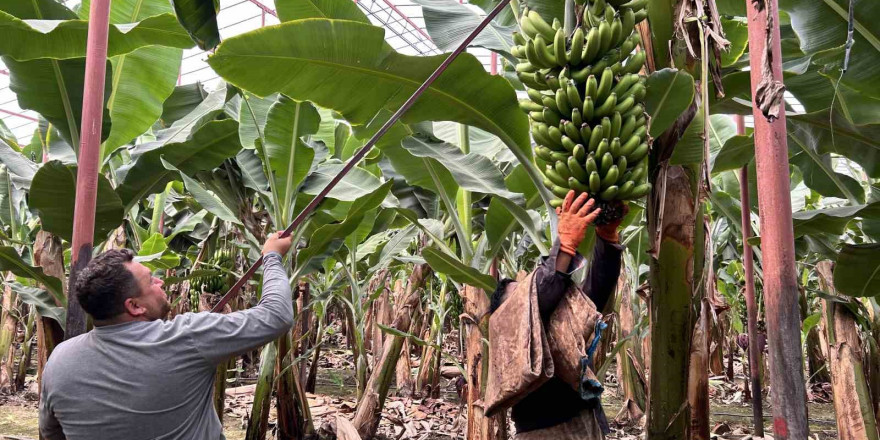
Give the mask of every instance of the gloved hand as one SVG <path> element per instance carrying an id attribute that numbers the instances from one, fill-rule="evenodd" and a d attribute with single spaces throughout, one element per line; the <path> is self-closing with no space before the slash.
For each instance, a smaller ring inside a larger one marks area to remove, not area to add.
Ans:
<path id="1" fill-rule="evenodd" d="M 566 196 L 562 205 L 556 211 L 559 217 L 558 228 L 558 232 L 560 243 L 560 251 L 571 255 L 575 255 L 578 247 L 583 239 L 588 226 L 594 221 L 601 211 L 601 209 L 597 209 L 593 210 L 595 199 L 588 199 L 588 193 L 582 193 L 576 200 L 574 197 L 575 193 L 572 189 Z"/>
<path id="2" fill-rule="evenodd" d="M 597 225 L 596 230 L 597 235 L 607 242 L 612 243 L 617 243 L 619 240 L 618 229 L 624 218 L 627 214 L 629 210 L 628 206 L 625 202 L 618 201 L 623 207 L 621 217 L 615 221 L 607 223 L 603 225 Z"/>

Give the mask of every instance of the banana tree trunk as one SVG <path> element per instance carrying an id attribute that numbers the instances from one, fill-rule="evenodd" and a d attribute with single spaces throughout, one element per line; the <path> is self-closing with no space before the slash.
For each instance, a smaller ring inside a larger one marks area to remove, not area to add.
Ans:
<path id="1" fill-rule="evenodd" d="M 809 436 L 802 351 L 800 341 L 800 318 L 798 310 L 798 293 L 790 192 L 790 174 L 788 156 L 786 122 L 783 95 L 778 0 L 746 1 L 749 34 L 751 88 L 753 102 L 754 132 L 763 259 L 764 298 L 769 349 L 774 435 L 777 440 L 803 439 Z"/>
<path id="2" fill-rule="evenodd" d="M 359 398 L 353 424 L 363 440 L 369 440 L 375 435 L 381 416 L 382 409 L 390 387 L 405 338 L 401 336 L 395 336 L 388 335 L 384 344 L 382 355 L 377 367 L 372 372 L 363 395 Z M 407 332 L 411 326 L 413 314 L 418 306 L 420 291 L 426 280 L 431 274 L 430 266 L 424 264 L 415 266 L 407 281 L 405 294 L 391 326 L 399 331 Z"/>
<path id="3" fill-rule="evenodd" d="M 397 395 L 401 397 L 408 397 L 412 396 L 415 389 L 415 384 L 412 372 L 412 362 L 411 358 L 412 344 L 410 340 L 406 339 L 403 343 L 400 356 L 396 366 L 396 377 Z M 421 338 L 419 332 L 420 324 L 424 315 L 417 310 L 414 310 L 414 316 L 407 332 Z"/>
<path id="4" fill-rule="evenodd" d="M 223 422 L 225 410 L 225 398 L 226 384 L 229 362 L 222 362 L 217 368 L 215 372 L 214 385 L 214 395 L 213 397 L 215 410 L 221 423 Z"/>
<path id="5" fill-rule="evenodd" d="M 661 137 L 655 140 L 651 158 L 652 172 L 650 178 L 653 185 L 647 208 L 649 239 L 651 244 L 650 273 L 650 331 L 651 335 L 649 397 L 646 431 L 648 440 L 676 440 L 690 438 L 690 410 L 688 404 L 688 377 L 693 321 L 691 310 L 693 292 L 697 289 L 696 271 L 702 272 L 702 267 L 694 261 L 697 256 L 695 250 L 702 248 L 702 243 L 696 243 L 698 229 L 702 230 L 702 220 L 698 219 L 697 192 L 700 174 L 692 169 L 667 163 L 675 146 L 695 114 L 697 106 L 693 105 Z"/>
<path id="6" fill-rule="evenodd" d="M 297 300 L 299 315 L 294 332 L 294 337 L 292 341 L 295 347 L 294 354 L 297 358 L 308 352 L 313 347 L 315 334 L 314 332 L 315 328 L 312 324 L 313 315 L 311 305 L 311 297 L 310 284 L 305 281 L 300 281 L 298 288 L 299 294 Z M 298 380 L 300 384 L 305 384 L 308 380 L 308 363 L 306 359 L 302 359 L 296 366 L 298 370 Z"/>
<path id="7" fill-rule="evenodd" d="M 822 303 L 823 312 L 821 324 L 825 332 L 825 345 L 830 367 L 834 397 L 833 401 L 837 418 L 838 440 L 875 440 L 879 438 L 874 410 L 866 377 L 866 372 L 862 358 L 861 342 L 854 316 L 844 305 L 823 298 Z M 826 293 L 837 295 L 832 283 L 831 261 L 824 261 L 817 264 L 820 286 Z"/>
<path id="8" fill-rule="evenodd" d="M 36 324 L 36 307 L 30 307 L 25 328 L 25 335 L 24 342 L 22 346 L 22 353 L 21 358 L 16 376 L 15 385 L 15 389 L 19 390 L 23 390 L 24 388 L 27 371 L 31 363 L 33 350 L 33 342 Z"/>
<path id="9" fill-rule="evenodd" d="M 620 388 L 624 402 L 620 411 L 616 418 L 619 422 L 637 424 L 644 416 L 644 410 L 646 402 L 646 394 L 645 383 L 634 361 L 634 352 L 633 347 L 637 347 L 640 343 L 637 334 L 630 337 L 635 327 L 636 321 L 633 309 L 633 299 L 631 295 L 632 286 L 627 276 L 627 270 L 622 270 L 618 283 L 619 308 L 618 313 L 620 322 L 617 340 L 623 340 L 629 336 L 624 348 L 617 352 L 617 365 Z"/>
<path id="10" fill-rule="evenodd" d="M 100 171 L 101 141 L 105 80 L 109 26 L 110 0 L 94 0 L 90 4 L 86 62 L 81 124 L 81 145 L 74 145 L 77 150 L 77 162 L 78 166 L 71 252 L 69 287 L 75 286 L 78 273 L 87 265 L 92 256 L 96 205 L 97 199 L 97 178 Z M 65 338 L 69 339 L 86 332 L 86 316 L 78 301 L 68 301 Z"/>
<path id="11" fill-rule="evenodd" d="M 34 263 L 43 269 L 44 273 L 64 281 L 65 275 L 62 244 L 60 238 L 41 229 L 37 233 L 33 247 L 34 253 Z M 49 357 L 57 344 L 63 341 L 64 333 L 59 323 L 53 319 L 41 316 L 37 321 L 38 362 L 37 379 L 41 385 L 42 372 Z M 66 291 L 67 286 L 62 283 L 65 295 L 69 297 Z M 63 305 L 56 300 L 57 307 Z"/>
<path id="12" fill-rule="evenodd" d="M 277 440 L 299 440 L 313 437 L 315 433 L 307 399 L 300 385 L 292 363 L 292 346 L 291 333 L 289 332 L 277 340 L 278 349 L 275 367 L 278 379 L 276 388 Z"/>
<path id="13" fill-rule="evenodd" d="M 464 285 L 462 295 L 464 302 L 464 320 L 466 337 L 465 364 L 467 387 L 466 395 L 467 415 L 467 440 L 498 440 L 506 438 L 507 429 L 506 424 L 506 418 L 503 414 L 490 417 L 484 416 L 484 409 L 481 404 L 485 385 L 486 371 L 488 367 L 488 346 L 482 342 L 488 338 L 489 309 L 490 303 L 487 294 L 482 290 L 472 286 Z"/>
<path id="14" fill-rule="evenodd" d="M 869 348 L 869 385 L 871 392 L 871 398 L 876 420 L 877 426 L 880 427 L 880 308 L 874 298 L 868 298 L 866 301 L 871 317 L 871 338 L 873 338 L 873 343 L 867 344 Z"/>
<path id="15" fill-rule="evenodd" d="M 698 440 L 710 440 L 710 428 L 709 395 L 708 391 L 709 385 L 708 371 L 709 355 L 708 338 L 710 330 L 709 317 L 711 306 L 706 298 L 700 301 L 700 313 L 693 334 L 690 364 L 688 394 L 688 403 L 691 409 L 691 439 Z"/>
<path id="16" fill-rule="evenodd" d="M 261 352 L 261 365 L 258 380 L 254 392 L 254 399 L 246 431 L 245 440 L 265 440 L 268 429 L 268 420 L 270 409 L 272 389 L 276 373 L 275 364 L 277 356 L 277 347 L 275 342 L 266 345 Z"/>
<path id="17" fill-rule="evenodd" d="M 17 302 L 17 295 L 7 283 L 4 289 L 2 305 L 2 311 L 0 311 L 0 389 L 8 387 L 10 391 L 15 391 L 14 386 L 13 363 L 15 349 L 12 343 L 15 337 L 18 321 L 15 313 L 13 313 Z M 7 275 L 7 281 L 15 279 L 11 273 Z"/>

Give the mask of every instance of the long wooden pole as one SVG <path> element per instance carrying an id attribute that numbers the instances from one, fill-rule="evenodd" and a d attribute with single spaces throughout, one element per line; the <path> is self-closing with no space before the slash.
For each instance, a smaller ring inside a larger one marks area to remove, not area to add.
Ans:
<path id="1" fill-rule="evenodd" d="M 747 351 L 749 367 L 749 372 L 753 394 L 752 402 L 753 412 L 754 436 L 759 437 L 764 437 L 763 415 L 760 372 L 762 351 L 758 345 L 757 322 L 757 309 L 754 282 L 754 263 L 753 250 L 748 241 L 751 235 L 751 225 L 750 198 L 748 180 L 748 164 L 740 169 L 741 215 L 741 223 L 743 250 L 743 260 L 745 276 L 745 298 L 747 311 L 749 347 Z M 739 115 L 736 119 L 737 127 L 737 132 L 740 136 L 745 134 L 745 123 L 743 115 Z"/>
<path id="2" fill-rule="evenodd" d="M 754 0 L 747 2 L 751 85 L 754 118 L 759 210 L 760 214 L 763 258 L 764 301 L 768 334 L 774 437 L 779 440 L 808 438 L 809 430 L 807 419 L 806 396 L 800 336 L 799 292 L 797 282 L 790 194 L 790 175 L 788 158 L 786 121 L 783 97 L 778 0 Z"/>
<path id="3" fill-rule="evenodd" d="M 78 165 L 71 259 L 71 274 L 69 280 L 69 296 L 65 338 L 69 339 L 85 332 L 86 326 L 86 317 L 76 298 L 75 285 L 78 274 L 91 259 L 93 243 L 99 162 L 102 125 L 110 7 L 111 0 L 92 0 L 90 6 L 81 130 L 81 141 L 78 153 Z"/>
<path id="4" fill-rule="evenodd" d="M 405 112 L 410 109 L 418 99 L 448 67 L 470 44 L 480 33 L 508 4 L 511 0 L 502 0 L 482 21 L 468 36 L 436 69 L 409 98 L 385 123 L 359 151 L 348 161 L 344 167 L 324 188 L 299 214 L 283 232 L 282 237 L 289 236 L 308 216 L 344 176 L 361 161 L 377 142 Z M 223 306 L 236 295 L 242 286 L 251 278 L 262 263 L 261 256 L 229 290 L 213 308 L 212 312 L 222 311 Z"/>

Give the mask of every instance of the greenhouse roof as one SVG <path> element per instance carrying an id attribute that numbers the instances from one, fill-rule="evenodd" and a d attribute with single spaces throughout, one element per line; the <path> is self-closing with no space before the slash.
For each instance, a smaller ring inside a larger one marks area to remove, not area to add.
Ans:
<path id="1" fill-rule="evenodd" d="M 420 6 L 409 0 L 356 0 L 358 5 L 375 25 L 383 27 L 386 31 L 386 40 L 396 51 L 410 55 L 433 55 L 441 53 L 431 40 L 425 28 L 425 23 Z M 269 26 L 279 23 L 275 11 L 274 0 L 220 0 L 221 9 L 218 15 L 218 24 L 222 38 L 227 38 L 253 30 L 263 26 Z M 18 105 L 15 94 L 9 89 L 9 73 L 0 62 L 0 117 L 5 125 L 10 129 L 20 142 L 28 143 L 37 125 L 38 116 L 35 112 L 21 109 Z M 217 75 L 206 62 L 209 54 L 197 48 L 184 51 L 178 85 L 200 82 L 211 88 L 219 79 Z M 483 49 L 476 48 L 468 50 L 474 55 L 490 70 L 491 57 L 489 51 Z M 68 0 L 64 2 L 70 7 L 75 7 L 80 0 Z"/>

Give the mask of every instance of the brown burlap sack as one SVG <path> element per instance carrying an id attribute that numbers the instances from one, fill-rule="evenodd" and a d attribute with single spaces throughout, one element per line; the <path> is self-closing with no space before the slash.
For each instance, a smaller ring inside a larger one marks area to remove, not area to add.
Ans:
<path id="1" fill-rule="evenodd" d="M 582 290 L 573 286 L 562 299 L 552 315 L 546 329 L 555 369 L 555 375 L 570 385 L 575 390 L 580 392 L 586 400 L 590 394 L 601 394 L 601 387 L 593 372 L 593 365 L 586 365 L 589 358 L 590 346 L 597 337 L 596 327 L 600 322 L 602 315 L 597 310 L 593 303 Z"/>
<path id="2" fill-rule="evenodd" d="M 492 315 L 489 321 L 489 368 L 484 402 L 486 415 L 490 416 L 513 405 L 554 376 L 554 364 L 539 313 L 534 276 L 533 272 L 518 283 L 515 289 Z"/>

